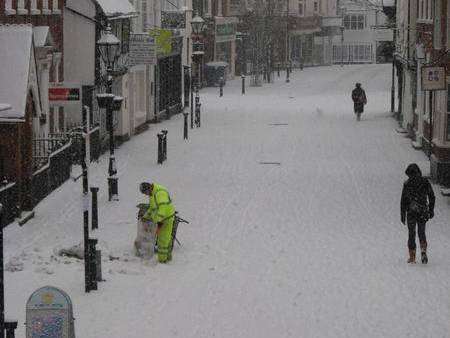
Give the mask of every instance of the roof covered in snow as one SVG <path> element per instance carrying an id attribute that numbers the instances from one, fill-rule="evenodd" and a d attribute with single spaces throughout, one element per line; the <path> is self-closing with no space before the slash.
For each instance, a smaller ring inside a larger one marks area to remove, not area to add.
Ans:
<path id="1" fill-rule="evenodd" d="M 11 105 L 11 109 L 0 111 L 0 118 L 25 118 L 26 98 L 28 84 L 33 31 L 31 25 L 0 25 L 0 46 L 4 47 L 0 49 L 0 102 L 4 102 Z"/>
<path id="2" fill-rule="evenodd" d="M 137 15 L 137 12 L 133 5 L 127 0 L 96 0 L 99 5 L 107 17 L 113 18 L 118 17 L 128 17 Z"/>

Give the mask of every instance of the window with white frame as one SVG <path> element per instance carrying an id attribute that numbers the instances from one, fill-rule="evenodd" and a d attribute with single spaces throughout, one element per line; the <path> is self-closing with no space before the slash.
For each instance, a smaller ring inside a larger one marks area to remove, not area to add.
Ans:
<path id="1" fill-rule="evenodd" d="M 18 0 L 17 3 L 17 10 L 18 14 L 24 15 L 22 14 L 28 14 L 28 10 L 25 7 L 25 0 Z"/>
<path id="2" fill-rule="evenodd" d="M 42 13 L 45 14 L 50 14 L 51 12 L 49 8 L 49 3 L 48 1 L 50 0 L 42 0 Z"/>
<path id="3" fill-rule="evenodd" d="M 30 12 L 32 15 L 36 15 L 41 14 L 41 12 L 37 7 L 37 0 L 31 0 L 31 3 Z"/>
<path id="4" fill-rule="evenodd" d="M 141 6 L 141 11 L 142 29 L 143 31 L 147 31 L 147 24 L 148 26 L 147 17 L 147 3 L 146 1 L 142 1 Z"/>
<path id="5" fill-rule="evenodd" d="M 58 0 L 52 0 L 52 6 L 53 4 L 52 11 L 55 13 L 59 13 L 60 11 L 60 10 L 58 6 Z"/>
<path id="6" fill-rule="evenodd" d="M 441 27 L 441 0 L 435 0 L 434 5 L 434 11 L 435 15 L 434 22 L 433 43 L 434 48 L 436 49 L 440 49 L 442 48 L 441 44 L 442 38 L 441 32 L 442 34 Z"/>
<path id="7" fill-rule="evenodd" d="M 299 0 L 298 5 L 298 12 L 299 16 L 304 16 L 304 2 L 303 0 Z"/>
<path id="8" fill-rule="evenodd" d="M 420 20 L 431 20 L 432 18 L 432 0 L 418 0 L 417 5 L 417 18 Z"/>
<path id="9" fill-rule="evenodd" d="M 363 15 L 357 15 L 353 14 L 351 15 L 346 15 L 344 18 L 344 25 L 345 29 L 350 30 L 363 30 L 365 27 L 365 16 Z"/>

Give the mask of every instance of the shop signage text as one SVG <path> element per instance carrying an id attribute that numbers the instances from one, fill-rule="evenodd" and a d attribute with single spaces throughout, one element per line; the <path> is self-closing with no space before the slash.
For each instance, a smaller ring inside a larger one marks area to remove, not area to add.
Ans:
<path id="1" fill-rule="evenodd" d="M 52 87 L 54 88 L 49 88 L 49 101 L 79 101 L 80 99 L 80 90 L 81 89 L 77 88 Z"/>

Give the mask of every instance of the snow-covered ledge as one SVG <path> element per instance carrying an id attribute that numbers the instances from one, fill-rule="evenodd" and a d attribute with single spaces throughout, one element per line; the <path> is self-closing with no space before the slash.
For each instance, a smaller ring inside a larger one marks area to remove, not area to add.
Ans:
<path id="1" fill-rule="evenodd" d="M 61 14 L 61 10 L 58 7 L 58 0 L 53 0 L 52 2 L 53 6 L 52 11 L 53 14 Z"/>
<path id="2" fill-rule="evenodd" d="M 42 14 L 46 15 L 50 15 L 52 13 L 48 6 L 48 0 L 42 0 Z"/>
<path id="3" fill-rule="evenodd" d="M 15 15 L 16 13 L 16 9 L 15 11 L 12 7 L 12 0 L 6 0 L 5 5 L 5 14 L 8 15 Z"/>
<path id="4" fill-rule="evenodd" d="M 18 0 L 17 10 L 17 14 L 20 15 L 27 15 L 28 13 L 28 9 L 25 8 L 25 0 Z"/>
<path id="5" fill-rule="evenodd" d="M 37 0 L 31 0 L 31 7 L 30 14 L 33 15 L 40 15 L 41 13 L 42 12 L 38 9 L 37 8 Z"/>

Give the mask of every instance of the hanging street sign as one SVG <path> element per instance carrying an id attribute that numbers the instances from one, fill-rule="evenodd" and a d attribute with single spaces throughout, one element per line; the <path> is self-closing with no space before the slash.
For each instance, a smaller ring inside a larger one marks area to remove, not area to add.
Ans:
<path id="1" fill-rule="evenodd" d="M 445 68 L 437 66 L 424 66 L 421 68 L 422 86 L 422 90 L 434 91 L 439 90 L 446 90 L 446 81 Z"/>
<path id="2" fill-rule="evenodd" d="M 130 34 L 129 66 L 142 65 L 156 65 L 156 54 L 155 39 L 151 36 L 144 33 L 138 34 Z"/>

